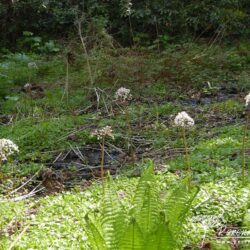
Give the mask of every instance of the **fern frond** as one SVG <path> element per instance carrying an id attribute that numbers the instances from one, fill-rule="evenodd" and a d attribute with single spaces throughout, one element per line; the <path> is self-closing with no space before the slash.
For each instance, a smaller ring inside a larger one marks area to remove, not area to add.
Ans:
<path id="1" fill-rule="evenodd" d="M 165 222 L 165 219 L 162 219 L 159 224 L 158 223 L 157 229 L 153 234 L 149 235 L 149 237 L 145 244 L 144 250 L 177 250 L 176 247 L 176 245 L 171 232 L 169 229 L 169 227 L 168 223 Z"/>
<path id="2" fill-rule="evenodd" d="M 167 197 L 166 202 L 165 208 L 166 220 L 168 221 L 169 229 L 175 242 L 178 242 L 181 234 L 182 233 L 183 225 L 190 210 L 191 205 L 199 190 L 196 188 L 190 191 L 188 188 L 189 179 L 185 177 L 178 186 L 171 191 Z"/>
<path id="3" fill-rule="evenodd" d="M 125 212 L 118 199 L 117 193 L 113 191 L 110 187 L 110 182 L 108 182 L 105 186 L 102 207 L 101 212 L 102 210 L 102 225 L 103 233 L 107 247 L 110 250 L 114 249 L 115 250 L 119 249 L 119 246 L 124 233 L 124 232 L 126 217 Z"/>
<path id="4" fill-rule="evenodd" d="M 150 162 L 147 167 L 139 181 L 134 198 L 134 202 L 133 203 L 134 207 L 133 211 L 133 215 L 136 221 L 140 227 L 142 232 L 144 232 L 144 234 L 148 234 L 155 229 L 158 222 L 159 216 L 159 191 L 157 185 L 155 185 L 155 179 L 152 162 Z"/>
<path id="5" fill-rule="evenodd" d="M 88 242 L 91 248 L 91 250 L 106 250 L 107 248 L 106 243 L 105 245 L 105 241 L 103 237 L 103 236 L 97 226 L 98 223 L 93 221 L 90 217 L 89 219 L 88 213 L 85 217 L 86 225 L 85 230 L 87 234 L 88 238 Z"/>
<path id="6" fill-rule="evenodd" d="M 128 225 L 127 226 L 119 249 L 122 250 L 144 250 L 144 240 L 143 235 L 139 226 L 135 219 L 132 218 Z"/>

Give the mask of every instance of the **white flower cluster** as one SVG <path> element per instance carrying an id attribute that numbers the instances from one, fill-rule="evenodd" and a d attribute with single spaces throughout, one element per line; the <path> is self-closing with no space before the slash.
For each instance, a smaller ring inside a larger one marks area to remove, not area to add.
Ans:
<path id="1" fill-rule="evenodd" d="M 133 5 L 131 0 L 122 0 L 124 1 L 120 1 L 122 2 L 122 7 L 121 5 L 122 9 L 122 14 L 125 16 L 130 16 L 132 11 L 132 5 Z"/>
<path id="2" fill-rule="evenodd" d="M 28 66 L 29 69 L 38 69 L 38 67 L 36 63 L 34 62 L 29 62 L 27 66 Z"/>
<path id="3" fill-rule="evenodd" d="M 0 139 L 0 162 L 7 161 L 8 157 L 14 154 L 15 153 L 19 152 L 18 146 L 10 140 L 8 139 Z"/>
<path id="4" fill-rule="evenodd" d="M 26 83 L 23 88 L 25 91 L 30 90 L 32 88 L 32 84 L 28 83 Z"/>
<path id="5" fill-rule="evenodd" d="M 112 126 L 108 126 L 104 127 L 105 128 L 95 130 L 92 134 L 92 136 L 96 136 L 98 140 L 100 140 L 106 137 L 112 137 L 110 138 L 114 139 L 113 131 L 111 127 Z"/>
<path id="6" fill-rule="evenodd" d="M 190 127 L 194 126 L 195 123 L 193 119 L 184 111 L 179 113 L 178 113 L 174 120 L 174 124 L 179 127 L 189 128 Z"/>
<path id="7" fill-rule="evenodd" d="M 250 104 L 250 92 L 245 98 L 245 105 L 247 108 Z"/>
<path id="8" fill-rule="evenodd" d="M 131 92 L 130 89 L 129 89 L 122 87 L 118 89 L 115 94 L 115 100 L 119 101 L 124 102 L 128 100 L 131 100 L 132 99 L 132 95 L 129 93 Z"/>
<path id="9" fill-rule="evenodd" d="M 131 15 L 132 9 L 132 2 L 130 1 L 128 1 L 127 6 L 126 13 L 127 15 Z"/>

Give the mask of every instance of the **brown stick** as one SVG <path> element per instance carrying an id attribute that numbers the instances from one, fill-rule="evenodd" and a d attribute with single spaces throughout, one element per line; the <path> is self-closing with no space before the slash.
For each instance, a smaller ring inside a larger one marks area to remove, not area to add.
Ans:
<path id="1" fill-rule="evenodd" d="M 68 105 L 69 93 L 68 94 L 69 90 L 69 62 L 67 57 L 66 62 L 66 72 L 65 85 L 64 92 L 62 98 L 63 99 L 66 94 L 66 100 Z"/>
<path id="2" fill-rule="evenodd" d="M 84 52 L 84 53 L 86 57 L 87 66 L 89 75 L 89 78 L 91 86 L 92 87 L 94 86 L 94 82 L 91 68 L 90 63 L 89 56 L 86 45 L 84 41 L 84 38 L 83 37 L 81 27 L 82 29 L 81 20 L 78 20 L 78 32 L 81 42 Z"/>
<path id="3" fill-rule="evenodd" d="M 29 224 L 25 227 L 24 227 L 20 234 L 19 234 L 15 240 L 16 241 L 13 241 L 9 248 L 8 249 L 8 250 L 12 250 L 15 246 L 18 241 L 20 240 L 23 235 L 28 229 L 30 226 L 30 224 Z"/>

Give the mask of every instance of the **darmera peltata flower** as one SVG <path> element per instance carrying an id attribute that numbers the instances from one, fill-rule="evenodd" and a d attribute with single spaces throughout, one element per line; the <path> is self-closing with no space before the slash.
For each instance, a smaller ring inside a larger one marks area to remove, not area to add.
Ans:
<path id="1" fill-rule="evenodd" d="M 0 162 L 2 162 L 7 161 L 10 156 L 14 154 L 19 152 L 18 146 L 15 143 L 8 139 L 0 139 Z"/>
<path id="2" fill-rule="evenodd" d="M 24 90 L 28 92 L 29 91 L 31 90 L 32 86 L 32 84 L 30 83 L 26 83 L 23 87 Z"/>
<path id="3" fill-rule="evenodd" d="M 29 62 L 27 65 L 29 69 L 38 69 L 38 67 L 36 63 L 34 62 Z"/>
<path id="4" fill-rule="evenodd" d="M 105 173 L 104 169 L 105 157 L 105 140 L 107 137 L 111 137 L 113 140 L 114 138 L 113 132 L 111 126 L 106 126 L 100 129 L 96 129 L 93 133 L 92 131 L 92 136 L 96 136 L 98 140 L 101 140 L 102 142 L 101 144 L 100 142 L 101 152 L 101 166 L 100 164 L 101 170 L 101 177 L 103 184 L 103 190 L 104 188 L 104 177 Z"/>
<path id="5" fill-rule="evenodd" d="M 125 102 L 132 99 L 132 96 L 130 92 L 131 92 L 130 89 L 129 89 L 122 87 L 118 89 L 115 94 L 115 99 L 116 101 Z"/>
<path id="6" fill-rule="evenodd" d="M 126 12 L 127 15 L 131 15 L 132 7 L 132 2 L 128 1 Z"/>
<path id="7" fill-rule="evenodd" d="M 130 119 L 129 109 L 128 105 L 130 100 L 132 99 L 131 90 L 123 87 L 120 87 L 116 92 L 114 97 L 117 105 L 123 108 L 122 113 L 124 114 L 126 122 L 127 136 L 127 141 L 126 139 L 128 153 L 132 158 L 134 162 L 135 156 L 134 150 L 133 148 L 132 137 L 131 118 Z"/>
<path id="8" fill-rule="evenodd" d="M 107 126 L 105 127 L 100 129 L 96 129 L 96 130 L 92 132 L 92 136 L 96 136 L 98 140 L 100 140 L 106 137 L 112 137 L 110 138 L 114 139 L 113 131 L 111 126 Z"/>
<path id="9" fill-rule="evenodd" d="M 187 128 L 193 127 L 195 123 L 193 119 L 184 111 L 179 113 L 178 113 L 174 120 L 174 124 L 178 127 Z"/>
<path id="10" fill-rule="evenodd" d="M 191 173 L 191 167 L 189 161 L 189 151 L 188 144 L 186 136 L 186 129 L 193 127 L 195 123 L 193 119 L 184 111 L 180 112 L 179 112 L 175 118 L 174 121 L 175 126 L 182 128 L 183 145 L 185 150 L 185 162 L 187 170 Z M 188 185 L 189 187 L 190 185 L 190 178 Z"/>
<path id="11" fill-rule="evenodd" d="M 246 107 L 250 106 L 250 92 L 245 98 L 245 105 Z"/>

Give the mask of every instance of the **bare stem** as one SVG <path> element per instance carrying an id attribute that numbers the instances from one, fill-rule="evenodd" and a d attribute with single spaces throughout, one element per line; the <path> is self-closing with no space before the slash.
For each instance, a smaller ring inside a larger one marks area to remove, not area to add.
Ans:
<path id="1" fill-rule="evenodd" d="M 134 44 L 134 37 L 132 25 L 131 16 L 130 15 L 128 16 L 130 29 L 131 41 L 131 46 L 135 45 Z"/>
<path id="2" fill-rule="evenodd" d="M 105 152 L 104 147 L 105 137 L 102 138 L 101 151 L 101 177 L 103 184 L 104 182 L 104 162 Z"/>
<path id="3" fill-rule="evenodd" d="M 185 150 L 185 154 L 186 166 L 187 169 L 190 173 L 191 170 L 189 162 L 189 154 L 187 142 L 186 135 L 186 131 L 184 127 L 182 129 L 183 142 Z"/>
<path id="4" fill-rule="evenodd" d="M 246 166 L 245 159 L 245 145 L 247 132 L 249 119 L 249 115 L 247 112 L 246 122 L 244 128 L 243 136 L 242 145 L 242 180 L 244 184 L 245 176 L 245 166 L 246 168 L 245 164 Z"/>
<path id="5" fill-rule="evenodd" d="M 157 19 L 155 23 L 157 38 L 157 44 L 158 52 L 160 52 L 160 48 L 159 35 L 159 33 L 158 24 Z"/>
<path id="6" fill-rule="evenodd" d="M 28 83 L 31 83 L 31 71 L 29 69 L 29 78 Z"/>
<path id="7" fill-rule="evenodd" d="M 2 164 L 2 160 L 0 160 L 0 184 L 3 178 L 3 173 L 1 168 Z"/>
<path id="8" fill-rule="evenodd" d="M 81 42 L 84 52 L 84 53 L 86 57 L 87 66 L 89 77 L 90 83 L 92 88 L 94 85 L 94 83 L 93 76 L 90 64 L 89 55 L 87 49 L 82 33 L 82 27 L 81 20 L 78 20 L 78 32 Z"/>
<path id="9" fill-rule="evenodd" d="M 129 113 L 127 107 L 125 112 L 126 116 L 127 134 L 128 139 L 127 137 L 127 143 L 128 151 L 131 157 L 132 157 L 133 163 L 135 163 L 135 157 L 134 152 L 132 146 L 132 130 L 130 122 L 130 118 Z"/>
<path id="10" fill-rule="evenodd" d="M 63 99 L 66 94 L 66 100 L 68 105 L 68 99 L 69 95 L 68 91 L 69 93 L 69 62 L 67 57 L 66 64 L 66 72 L 65 87 L 64 92 L 62 98 Z"/>

